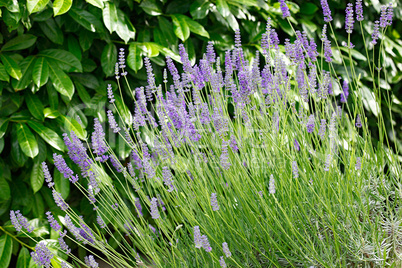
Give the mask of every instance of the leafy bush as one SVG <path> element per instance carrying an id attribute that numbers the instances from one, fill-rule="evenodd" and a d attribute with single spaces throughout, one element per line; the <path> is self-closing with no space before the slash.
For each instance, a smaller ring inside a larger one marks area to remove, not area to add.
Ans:
<path id="1" fill-rule="evenodd" d="M 47 215 L 51 230 L 36 219 L 30 222 L 17 211 L 10 211 L 11 222 L 19 233 L 15 234 L 10 224 L 0 230 L 6 233 L 1 238 L 7 263 L 11 255 L 12 237 L 26 248 L 33 249 L 31 262 L 66 267 L 65 261 L 96 267 L 94 255 L 115 266 L 135 266 L 142 262 L 153 262 L 157 267 L 234 266 L 302 266 L 343 267 L 355 265 L 386 266 L 399 264 L 400 214 L 398 207 L 401 166 L 394 152 L 373 145 L 363 106 L 360 77 L 351 59 L 355 52 L 348 41 L 346 50 L 337 50 L 341 58 L 345 55 L 344 68 L 351 66 L 346 78 L 340 78 L 335 67 L 336 55 L 331 48 L 333 29 L 330 25 L 321 36 L 324 45 L 321 51 L 300 32 L 295 31 L 296 41 L 279 46 L 276 33 L 269 19 L 260 47 L 262 56 L 250 61 L 245 58 L 247 46 L 241 46 L 240 30 L 236 30 L 234 49 L 217 58 L 212 42 L 207 45 L 205 57 L 194 66 L 184 45 L 178 46 L 184 72 L 180 75 L 171 58 L 167 57 L 167 68 L 172 76 L 159 72 L 155 77 L 149 58 L 144 58 L 147 84 L 145 88 L 132 85 L 125 68 L 124 50 L 120 52 L 117 86 L 107 86 L 110 108 L 107 112 L 109 126 L 107 134 L 101 124 L 105 116 L 99 112 L 90 141 L 78 122 L 75 129 L 62 137 L 75 168 L 71 170 L 72 163 L 56 153 L 52 161 L 58 169 L 53 180 L 46 166 L 42 164 L 44 176 L 50 189 L 40 189 L 53 197 L 58 209 L 53 208 Z M 83 198 L 79 209 L 73 197 L 66 204 L 61 183 L 69 186 L 68 178 Z M 122 100 L 123 93 L 129 93 L 134 101 L 133 118 Z M 381 94 L 373 73 L 376 106 L 381 107 Z M 280 7 L 288 24 L 292 26 L 286 3 L 281 0 Z M 380 132 L 385 130 L 383 113 L 378 109 L 378 128 Z M 391 18 L 382 14 L 385 24 L 381 31 L 386 31 Z M 25 248 L 19 255 L 23 262 L 29 262 Z M 84 258 L 85 251 L 71 252 L 77 245 L 90 253 Z M 17 134 L 28 133 L 22 123 Z M 114 146 L 113 132 L 121 138 Z M 96 225 L 85 216 L 96 216 Z M 26 235 L 40 239 L 28 242 Z M 61 232 L 62 224 L 70 231 Z M 88 151 L 83 142 L 91 145 Z"/>

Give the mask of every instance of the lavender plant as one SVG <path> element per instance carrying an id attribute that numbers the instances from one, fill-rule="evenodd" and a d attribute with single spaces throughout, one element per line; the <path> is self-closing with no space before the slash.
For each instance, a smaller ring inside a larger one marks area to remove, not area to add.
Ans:
<path id="1" fill-rule="evenodd" d="M 79 189 L 93 207 L 97 224 L 89 225 L 63 198 L 55 189 L 47 165 L 43 162 L 43 171 L 56 203 L 65 214 L 55 218 L 51 212 L 46 213 L 50 225 L 58 237 L 58 255 L 48 249 L 49 240 L 37 240 L 32 252 L 33 259 L 38 265 L 64 267 L 80 264 L 97 268 L 99 259 L 114 267 L 135 267 L 145 265 L 160 267 L 348 267 L 356 266 L 385 267 L 400 265 L 402 236 L 399 206 L 401 194 L 400 182 L 401 170 L 400 162 L 392 150 L 373 146 L 365 119 L 358 77 L 351 59 L 352 44 L 348 41 L 344 63 L 346 76 L 341 79 L 335 71 L 332 56 L 335 50 L 342 54 L 336 40 L 331 40 L 328 30 L 333 34 L 331 12 L 326 1 L 321 1 L 325 22 L 320 46 L 304 32 L 295 31 L 296 39 L 292 44 L 288 38 L 282 46 L 270 20 L 252 63 L 244 59 L 240 31 L 236 31 L 234 49 L 226 53 L 225 60 L 215 56 L 213 43 L 208 43 L 207 52 L 197 65 L 192 66 L 184 47 L 178 46 L 184 70 L 181 74 L 170 58 L 166 60 L 171 82 L 165 69 L 163 85 L 156 85 L 151 63 L 144 59 L 148 77 L 146 86 L 132 89 L 127 82 L 123 50 L 116 66 L 117 92 L 110 85 L 106 91 L 113 109 L 107 111 L 108 127 L 125 141 L 131 152 L 131 159 L 119 159 L 109 144 L 100 118 L 94 120 L 94 133 L 86 140 L 81 140 L 72 132 L 64 135 L 69 157 L 79 167 L 81 174 L 75 174 L 60 155 L 54 155 L 54 163 L 59 171 Z M 113 94 L 121 94 L 121 84 L 126 82 L 135 104 L 131 125 L 121 118 L 127 112 L 118 108 Z M 392 21 L 392 4 L 381 9 L 381 16 L 375 24 L 371 43 L 383 47 L 381 38 Z M 364 20 L 362 2 L 347 4 L 345 30 L 351 35 L 356 22 Z M 17 231 L 32 231 L 27 220 L 18 212 L 10 211 L 11 221 Z M 370 62 L 370 75 L 384 75 L 380 68 L 383 58 L 379 55 Z M 82 261 L 70 249 L 68 243 L 76 243 L 88 253 Z M 289 10 L 284 0 L 279 2 L 283 15 L 291 25 Z M 383 118 L 379 116 L 378 128 L 384 130 Z M 382 89 L 375 85 L 376 92 Z"/>

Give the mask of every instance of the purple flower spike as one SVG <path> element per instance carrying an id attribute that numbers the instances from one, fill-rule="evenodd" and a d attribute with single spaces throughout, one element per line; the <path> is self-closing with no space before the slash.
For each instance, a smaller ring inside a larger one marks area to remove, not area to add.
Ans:
<path id="1" fill-rule="evenodd" d="M 201 248 L 202 246 L 201 234 L 200 231 L 199 226 L 194 226 L 194 239 L 195 247 L 197 248 Z"/>
<path id="2" fill-rule="evenodd" d="M 349 34 L 351 34 L 353 30 L 354 19 L 353 8 L 353 4 L 348 2 L 346 10 L 345 25 L 346 32 Z"/>
<path id="3" fill-rule="evenodd" d="M 363 11 L 362 0 L 356 0 L 356 4 L 355 8 L 356 12 L 356 20 L 359 21 L 363 21 L 364 19 L 363 15 Z"/>
<path id="4" fill-rule="evenodd" d="M 298 166 L 296 161 L 293 161 L 292 164 L 292 168 L 293 178 L 297 179 L 299 176 Z"/>
<path id="5" fill-rule="evenodd" d="M 172 192 L 174 189 L 173 182 L 172 178 L 173 176 L 169 168 L 170 167 L 164 166 L 162 169 L 162 174 L 164 183 L 168 188 L 169 186 L 168 192 Z"/>
<path id="6" fill-rule="evenodd" d="M 328 22 L 332 21 L 331 11 L 328 4 L 327 0 L 321 0 L 321 5 L 323 10 L 324 20 L 324 21 L 328 23 Z"/>
<path id="7" fill-rule="evenodd" d="M 382 7 L 381 5 L 381 11 L 380 22 L 379 24 L 381 28 L 385 28 L 387 25 L 388 19 L 387 21 L 388 16 L 387 11 L 387 6 L 383 5 Z"/>
<path id="8" fill-rule="evenodd" d="M 34 230 L 29 227 L 28 220 L 21 214 L 19 210 L 18 210 L 14 212 L 16 213 L 15 214 L 20 225 L 26 229 L 27 231 L 28 232 L 30 233 Z"/>
<path id="9" fill-rule="evenodd" d="M 108 149 L 104 140 L 105 136 L 102 126 L 100 123 L 98 118 L 94 118 L 94 131 L 92 134 L 91 138 L 93 151 L 97 156 L 96 160 L 103 162 L 107 161 L 107 156 L 103 156 L 108 150 Z"/>
<path id="10" fill-rule="evenodd" d="M 95 260 L 95 258 L 91 255 L 87 256 L 85 256 L 84 261 L 85 259 L 85 264 L 91 268 L 98 268 L 99 266 L 99 265 Z"/>
<path id="11" fill-rule="evenodd" d="M 294 139 L 294 146 L 297 151 L 300 151 L 300 146 L 297 140 L 298 139 Z"/>
<path id="12" fill-rule="evenodd" d="M 66 211 L 68 208 L 68 204 L 65 202 L 60 193 L 59 193 L 55 190 L 53 189 L 52 193 L 53 195 L 54 200 L 57 206 L 58 206 L 62 209 L 60 210 Z"/>
<path id="13" fill-rule="evenodd" d="M 153 219 L 157 219 L 161 217 L 160 216 L 157 206 L 158 199 L 154 197 L 153 197 L 151 201 L 150 211 L 151 209 L 150 213 Z"/>
<path id="14" fill-rule="evenodd" d="M 269 182 L 269 193 L 271 194 L 275 194 L 276 190 L 275 185 L 275 181 L 273 175 L 271 174 Z"/>
<path id="15" fill-rule="evenodd" d="M 64 176 L 64 178 L 68 179 L 72 177 L 74 174 L 74 173 L 67 165 L 65 161 L 62 156 L 55 153 L 53 154 L 54 164 L 61 174 L 62 173 Z"/>
<path id="16" fill-rule="evenodd" d="M 12 210 L 10 210 L 10 216 L 11 222 L 14 227 L 18 232 L 22 230 L 22 226 L 19 222 L 16 216 L 14 211 Z"/>
<path id="17" fill-rule="evenodd" d="M 227 242 L 223 242 L 222 245 L 223 251 L 224 253 L 227 258 L 231 257 L 232 254 L 231 253 L 228 246 Z"/>
<path id="18" fill-rule="evenodd" d="M 109 100 L 110 103 L 114 103 L 115 102 L 114 95 L 113 93 L 111 84 L 108 84 L 107 88 L 107 92 Z"/>
<path id="19" fill-rule="evenodd" d="M 205 235 L 203 235 L 201 236 L 202 246 L 206 252 L 211 252 L 212 250 L 212 249 L 209 242 L 208 237 Z"/>
<path id="20" fill-rule="evenodd" d="M 59 224 L 54 218 L 51 212 L 50 211 L 46 212 L 46 213 L 48 221 L 50 224 L 51 228 L 57 232 L 57 231 L 61 229 L 61 226 Z"/>
<path id="21" fill-rule="evenodd" d="M 97 218 L 97 222 L 100 227 L 101 228 L 105 228 L 106 226 L 106 225 L 102 218 L 100 218 L 102 217 L 98 215 Z"/>
<path id="22" fill-rule="evenodd" d="M 221 256 L 219 261 L 220 265 L 222 268 L 226 268 L 228 266 L 226 264 L 223 256 Z"/>
<path id="23" fill-rule="evenodd" d="M 54 186 L 54 183 L 51 181 L 53 180 L 49 172 L 48 167 L 46 163 L 47 162 L 42 162 L 42 169 L 44 173 L 44 177 L 45 177 L 47 184 L 48 182 L 48 187 L 50 188 Z"/>
<path id="24" fill-rule="evenodd" d="M 236 29 L 238 30 L 235 30 L 235 46 L 236 48 L 240 48 L 241 46 L 241 40 L 240 29 Z"/>
<path id="25" fill-rule="evenodd" d="M 343 83 L 343 92 L 341 94 L 341 100 L 340 98 L 341 103 L 346 103 L 349 95 L 349 88 L 348 84 L 346 80 L 344 80 Z"/>
<path id="26" fill-rule="evenodd" d="M 379 38 L 379 23 L 381 23 L 377 20 L 378 21 L 375 21 L 373 28 L 372 39 L 374 39 L 370 42 L 374 45 L 378 44 L 377 43 L 377 39 Z"/>
<path id="27" fill-rule="evenodd" d="M 393 6 L 392 2 L 390 2 L 387 10 L 387 25 L 390 26 L 392 25 L 393 15 Z"/>
<path id="28" fill-rule="evenodd" d="M 277 1 L 280 3 L 280 6 L 282 13 L 283 18 L 286 18 L 291 16 L 289 9 L 285 2 L 285 0 L 281 0 Z"/>
<path id="29" fill-rule="evenodd" d="M 312 133 L 314 131 L 315 125 L 315 121 L 314 116 L 315 115 L 311 114 L 308 119 L 308 121 L 306 125 L 307 129 L 308 134 L 309 133 Z"/>
<path id="30" fill-rule="evenodd" d="M 54 256 L 46 246 L 44 242 L 40 242 L 40 243 L 36 245 L 35 250 L 34 252 L 31 252 L 31 256 L 35 263 L 39 266 L 44 266 L 47 268 L 51 267 L 51 260 L 53 257 Z"/>
<path id="31" fill-rule="evenodd" d="M 110 109 L 109 111 L 108 109 L 107 114 L 110 126 L 114 133 L 118 133 L 121 129 L 120 128 L 116 122 L 115 118 L 114 117 L 113 113 Z"/>
<path id="32" fill-rule="evenodd" d="M 207 59 L 209 63 L 215 63 L 216 61 L 216 55 L 214 51 L 213 41 L 209 41 L 207 47 Z"/>
<path id="33" fill-rule="evenodd" d="M 357 170 L 361 170 L 361 157 L 357 157 L 356 159 L 356 163 L 355 168 Z"/>
<path id="34" fill-rule="evenodd" d="M 214 211 L 218 211 L 219 209 L 219 205 L 217 200 L 217 196 L 216 193 L 212 193 L 211 196 L 211 202 L 212 210 Z"/>

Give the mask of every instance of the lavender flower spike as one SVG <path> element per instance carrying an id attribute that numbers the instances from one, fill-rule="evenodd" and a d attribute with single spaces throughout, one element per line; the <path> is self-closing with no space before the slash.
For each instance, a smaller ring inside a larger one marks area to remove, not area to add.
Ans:
<path id="1" fill-rule="evenodd" d="M 292 168 L 293 178 L 297 179 L 299 177 L 298 166 L 296 161 L 293 161 L 292 164 Z"/>
<path id="2" fill-rule="evenodd" d="M 10 216 L 11 222 L 14 227 L 18 232 L 22 230 L 22 225 L 21 225 L 16 217 L 15 212 L 12 210 L 10 210 Z"/>
<path id="3" fill-rule="evenodd" d="M 324 20 L 324 21 L 328 23 L 328 22 L 332 21 L 331 11 L 328 4 L 327 0 L 321 0 L 321 5 L 323 10 Z"/>
<path id="4" fill-rule="evenodd" d="M 17 231 L 21 231 L 22 227 L 24 227 L 27 231 L 28 232 L 30 233 L 34 230 L 29 227 L 28 220 L 21 214 L 19 210 L 18 210 L 14 212 L 12 211 L 10 211 L 10 217 L 13 224 Z"/>
<path id="5" fill-rule="evenodd" d="M 53 155 L 54 163 L 56 167 L 59 171 L 61 173 L 64 175 L 64 178 L 68 179 L 72 177 L 74 174 L 74 173 L 67 165 L 65 161 L 62 156 L 55 153 Z"/>
<path id="6" fill-rule="evenodd" d="M 222 268 L 226 268 L 228 266 L 226 264 L 223 256 L 221 256 L 219 261 L 220 265 Z"/>
<path id="7" fill-rule="evenodd" d="M 47 184 L 48 182 L 48 187 L 50 188 L 54 186 L 54 182 L 53 184 L 52 179 L 53 181 L 52 177 L 49 172 L 48 167 L 46 163 L 47 162 L 42 162 L 42 169 L 44 173 L 44 177 L 45 177 Z"/>
<path id="8" fill-rule="evenodd" d="M 275 194 L 276 191 L 275 186 L 275 181 L 273 175 L 271 174 L 269 182 L 269 193 L 271 194 Z"/>
<path id="9" fill-rule="evenodd" d="M 359 21 L 363 21 L 364 19 L 363 15 L 363 11 L 362 0 L 356 0 L 356 4 L 355 8 L 356 12 L 356 20 Z"/>
<path id="10" fill-rule="evenodd" d="M 379 22 L 378 20 L 374 22 L 373 31 L 372 35 L 371 35 L 373 40 L 370 42 L 374 45 L 378 44 L 377 43 L 377 39 L 379 38 Z"/>
<path id="11" fill-rule="evenodd" d="M 199 226 L 194 226 L 194 239 L 195 247 L 197 248 L 201 248 L 202 246 L 201 234 L 200 231 Z"/>
<path id="12" fill-rule="evenodd" d="M 107 92 L 109 100 L 110 103 L 114 103 L 115 102 L 114 95 L 113 93 L 111 84 L 108 84 L 107 88 Z"/>
<path id="13" fill-rule="evenodd" d="M 356 123 L 355 124 L 357 128 L 361 128 L 362 126 L 362 124 L 361 119 L 359 113 L 356 117 Z"/>
<path id="14" fill-rule="evenodd" d="M 41 242 L 35 246 L 35 252 L 31 252 L 31 256 L 35 263 L 39 266 L 44 266 L 47 268 L 51 267 L 51 260 L 53 257 L 54 256 L 46 246 L 44 242 Z"/>
<path id="15" fill-rule="evenodd" d="M 228 247 L 228 246 L 227 242 L 223 242 L 222 245 L 223 251 L 225 255 L 227 258 L 231 257 L 232 254 L 231 253 Z"/>
<path id="16" fill-rule="evenodd" d="M 61 227 L 59 224 L 54 218 L 51 212 L 50 211 L 46 212 L 46 213 L 48 221 L 50 224 L 51 228 L 57 232 L 58 231 L 62 228 Z"/>
<path id="17" fill-rule="evenodd" d="M 285 2 L 285 0 L 281 0 L 277 1 L 280 3 L 280 6 L 282 13 L 283 18 L 290 17 L 291 15 L 288 7 Z"/>
<path id="18" fill-rule="evenodd" d="M 150 213 L 153 219 L 157 219 L 161 217 L 160 216 L 157 206 L 158 199 L 154 197 L 153 197 L 151 201 L 150 211 L 151 209 Z"/>
<path id="19" fill-rule="evenodd" d="M 353 4 L 348 2 L 346 10 L 345 25 L 346 32 L 349 34 L 351 34 L 353 30 L 354 19 L 353 12 Z"/>
<path id="20" fill-rule="evenodd" d="M 88 255 L 90 256 L 85 256 L 84 261 L 85 259 L 85 264 L 91 268 L 97 268 L 99 267 L 98 263 L 97 263 L 92 255 Z"/>
<path id="21" fill-rule="evenodd" d="M 346 80 L 344 80 L 343 83 L 343 92 L 341 94 L 341 100 L 340 98 L 341 103 L 346 103 L 349 95 L 349 88 L 348 84 Z"/>
<path id="22" fill-rule="evenodd" d="M 118 133 L 121 129 L 120 128 L 116 122 L 114 116 L 113 117 L 113 113 L 110 109 L 109 111 L 108 109 L 107 114 L 110 126 L 112 129 L 114 133 Z"/>
<path id="23" fill-rule="evenodd" d="M 216 193 L 212 193 L 211 196 L 211 202 L 212 210 L 214 211 L 218 211 L 219 209 L 219 205 L 217 199 Z"/>
<path id="24" fill-rule="evenodd" d="M 203 235 L 201 236 L 202 246 L 206 252 L 211 252 L 212 250 L 212 249 L 209 242 L 208 237 L 205 235 Z"/>

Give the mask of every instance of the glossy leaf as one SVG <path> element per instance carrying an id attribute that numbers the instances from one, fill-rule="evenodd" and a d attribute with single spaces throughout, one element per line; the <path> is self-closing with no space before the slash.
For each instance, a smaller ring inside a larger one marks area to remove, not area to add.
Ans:
<path id="1" fill-rule="evenodd" d="M 11 161 L 14 166 L 20 167 L 24 166 L 24 165 L 28 158 L 22 151 L 17 138 L 17 124 L 14 124 L 12 131 L 11 142 Z"/>
<path id="2" fill-rule="evenodd" d="M 139 6 L 146 12 L 144 13 L 146 13 L 152 16 L 157 16 L 162 14 L 162 7 L 160 1 L 154 0 L 143 0 Z"/>
<path id="3" fill-rule="evenodd" d="M 42 170 L 41 163 L 40 165 L 39 161 L 35 161 L 33 165 L 30 177 L 30 181 L 32 189 L 34 194 L 39 191 L 42 187 L 44 182 L 44 174 Z"/>
<path id="4" fill-rule="evenodd" d="M 27 0 L 27 7 L 28 11 L 30 14 L 42 11 L 46 7 L 49 2 L 49 0 Z"/>
<path id="5" fill-rule="evenodd" d="M 35 60 L 35 56 L 29 56 L 20 62 L 21 72 L 22 76 L 20 80 L 12 80 L 12 85 L 15 91 L 23 90 L 24 89 L 28 87 L 28 86 L 32 81 L 32 73 L 34 65 Z"/>
<path id="6" fill-rule="evenodd" d="M 45 206 L 44 201 L 40 193 L 41 192 L 39 192 L 34 195 L 34 204 L 32 209 L 33 215 L 36 218 L 43 218 L 45 214 Z"/>
<path id="7" fill-rule="evenodd" d="M 102 0 L 86 0 L 86 2 L 90 3 L 92 5 L 101 9 L 105 8 L 104 7 L 104 1 Z"/>
<path id="8" fill-rule="evenodd" d="M 111 2 L 106 2 L 103 11 L 103 20 L 106 27 L 109 31 L 111 33 L 115 31 L 117 27 L 118 20 L 117 15 L 117 10 L 115 4 Z"/>
<path id="9" fill-rule="evenodd" d="M 2 138 L 6 132 L 8 127 L 9 119 L 7 118 L 0 118 L 0 138 Z"/>
<path id="10" fill-rule="evenodd" d="M 67 97 L 71 100 L 74 93 L 74 86 L 69 76 L 58 67 L 57 65 L 50 63 L 49 66 L 49 75 L 55 89 L 61 94 Z"/>
<path id="11" fill-rule="evenodd" d="M 56 62 L 59 67 L 63 70 L 65 71 L 69 71 L 70 69 L 74 69 L 78 71 L 78 72 L 82 72 L 82 66 L 80 62 L 72 53 L 65 50 L 59 49 L 48 49 L 40 52 L 37 56 L 42 56 L 52 61 Z"/>
<path id="12" fill-rule="evenodd" d="M 80 82 L 76 81 L 74 81 L 75 87 L 79 96 L 84 103 L 90 107 L 91 98 L 89 94 L 82 84 Z"/>
<path id="13" fill-rule="evenodd" d="M 16 268 L 29 268 L 29 264 L 31 257 L 28 249 L 24 247 L 21 247 L 20 253 L 19 253 L 17 261 Z"/>
<path id="14" fill-rule="evenodd" d="M 229 6 L 228 5 L 226 1 L 227 0 L 217 0 L 216 5 L 217 9 L 222 16 L 225 17 L 229 16 L 230 12 Z"/>
<path id="15" fill-rule="evenodd" d="M 37 37 L 33 35 L 29 34 L 25 34 L 21 35 L 12 39 L 5 44 L 4 45 L 1 49 L 1 51 L 12 51 L 25 49 L 30 47 L 36 43 Z"/>
<path id="16" fill-rule="evenodd" d="M 0 202 L 6 201 L 9 200 L 11 196 L 10 189 L 8 182 L 2 177 L 0 177 Z"/>
<path id="17" fill-rule="evenodd" d="M 65 147 L 65 145 L 62 139 L 56 132 L 51 129 L 44 126 L 43 124 L 35 122 L 35 121 L 30 120 L 27 122 L 29 127 L 37 133 L 43 140 L 54 148 L 61 151 L 64 151 Z M 60 115 L 61 114 L 57 115 L 60 116 Z"/>
<path id="18" fill-rule="evenodd" d="M 171 50 L 167 48 L 162 48 L 160 51 L 163 55 L 171 57 L 173 59 L 178 62 L 181 62 L 181 59 L 179 55 Z"/>
<path id="19" fill-rule="evenodd" d="M 55 16 L 61 15 L 69 11 L 72 5 L 72 0 L 55 0 L 53 3 L 53 8 L 54 16 Z"/>
<path id="20" fill-rule="evenodd" d="M 190 31 L 189 27 L 186 22 L 185 18 L 184 17 L 186 16 L 179 14 L 174 14 L 176 15 L 172 15 L 173 27 L 175 35 L 184 42 L 189 36 L 190 35 Z"/>
<path id="21" fill-rule="evenodd" d="M 63 126 L 66 130 L 67 133 L 70 133 L 72 130 L 76 134 L 78 138 L 83 139 L 85 139 L 87 135 L 87 134 L 86 130 L 82 127 L 82 125 L 77 122 L 77 120 L 68 116 L 61 115 L 61 121 L 63 125 Z"/>
<path id="22" fill-rule="evenodd" d="M 129 47 L 129 53 L 127 57 L 127 62 L 128 66 L 136 72 L 142 68 L 143 64 L 141 53 L 141 50 L 136 43 L 132 43 Z"/>
<path id="23" fill-rule="evenodd" d="M 145 42 L 141 44 L 141 49 L 145 52 L 146 56 L 150 58 L 155 57 L 159 55 L 160 47 L 160 46 L 152 42 Z"/>
<path id="24" fill-rule="evenodd" d="M 13 241 L 11 237 L 8 235 L 4 233 L 2 234 L 4 235 L 0 236 L 0 267 L 9 267 L 10 262 L 12 254 L 13 245 Z"/>
<path id="25" fill-rule="evenodd" d="M 66 199 L 68 196 L 70 192 L 70 182 L 68 178 L 65 178 L 63 174 L 61 173 L 55 168 L 54 171 L 53 177 L 56 191 L 60 193 L 63 199 Z"/>
<path id="26" fill-rule="evenodd" d="M 180 15 L 185 21 L 187 24 L 191 32 L 192 32 L 199 35 L 203 36 L 207 38 L 211 38 L 210 37 L 208 33 L 202 25 L 188 17 L 184 15 Z M 179 16 L 178 14 L 177 16 Z"/>
<path id="27" fill-rule="evenodd" d="M 122 118 L 127 125 L 132 125 L 132 116 L 130 111 L 123 101 L 119 95 L 115 95 L 115 103 L 118 110 Z"/>
<path id="28" fill-rule="evenodd" d="M 30 130 L 25 124 L 18 124 L 17 127 L 17 136 L 18 142 L 23 153 L 27 156 L 31 158 L 33 158 L 39 153 L 38 146 L 37 142 L 35 137 Z"/>
<path id="29" fill-rule="evenodd" d="M 159 15 L 158 20 L 159 27 L 164 37 L 165 41 L 166 41 L 170 44 L 176 44 L 177 40 L 178 40 L 173 29 L 173 26 L 171 22 L 167 19 Z"/>
<path id="30" fill-rule="evenodd" d="M 46 107 L 48 108 L 45 108 L 43 112 L 44 112 L 45 119 L 46 118 L 54 119 L 60 116 L 61 115 L 59 111 L 57 110 L 53 110 L 52 108 Z"/>
<path id="31" fill-rule="evenodd" d="M 193 2 L 190 8 L 190 13 L 193 19 L 204 19 L 208 14 L 211 7 L 211 3 L 207 0 L 197 0 Z"/>
<path id="32" fill-rule="evenodd" d="M 0 80 L 3 81 L 9 82 L 10 77 L 9 76 L 9 75 L 6 70 L 3 64 L 1 62 L 0 64 Z"/>
<path id="33" fill-rule="evenodd" d="M 28 108 L 33 117 L 41 121 L 45 120 L 44 119 L 44 115 L 43 113 L 44 107 L 40 99 L 37 94 L 32 94 L 32 92 L 28 91 L 26 91 L 25 94 L 24 94 L 27 105 Z"/>
<path id="34" fill-rule="evenodd" d="M 115 70 L 115 65 L 117 58 L 117 50 L 116 46 L 112 43 L 108 43 L 104 48 L 101 57 L 101 64 L 103 71 L 106 75 L 107 76 L 112 76 Z"/>
<path id="35" fill-rule="evenodd" d="M 67 40 L 68 42 L 68 49 L 75 57 L 81 61 L 82 57 L 82 54 L 80 45 L 78 40 L 75 36 L 71 35 L 69 35 Z"/>
<path id="36" fill-rule="evenodd" d="M 2 54 L 1 53 L 0 57 L 3 64 L 8 74 L 12 77 L 18 80 L 21 79 L 22 75 L 20 66 L 10 57 L 8 55 Z"/>
<path id="37" fill-rule="evenodd" d="M 48 39 L 52 42 L 56 44 L 62 45 L 64 41 L 64 35 L 62 31 L 53 18 L 51 18 L 47 20 L 38 24 L 42 31 Z"/>
<path id="38" fill-rule="evenodd" d="M 125 43 L 128 43 L 129 40 L 135 38 L 135 29 L 128 18 L 126 18 L 126 16 L 123 11 L 122 11 L 119 9 L 117 9 L 117 16 L 118 20 L 116 28 L 116 32 L 119 36 L 119 37 L 125 41 Z"/>
<path id="39" fill-rule="evenodd" d="M 34 64 L 32 75 L 33 80 L 36 86 L 39 88 L 46 84 L 48 80 L 49 74 L 49 67 L 47 62 L 45 58 L 44 57 L 41 57 L 37 58 Z"/>
<path id="40" fill-rule="evenodd" d="M 103 32 L 103 25 L 99 19 L 97 18 L 91 13 L 85 10 L 83 10 L 73 7 L 68 14 L 79 24 L 86 29 L 92 32 L 96 32 L 101 33 Z"/>
<path id="41" fill-rule="evenodd" d="M 0 154 L 2 152 L 4 148 L 4 142 L 5 144 L 4 139 L 5 138 L 0 138 Z M 0 170 L 1 172 L 1 168 L 0 166 Z"/>

